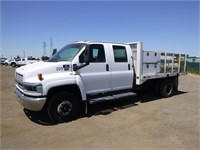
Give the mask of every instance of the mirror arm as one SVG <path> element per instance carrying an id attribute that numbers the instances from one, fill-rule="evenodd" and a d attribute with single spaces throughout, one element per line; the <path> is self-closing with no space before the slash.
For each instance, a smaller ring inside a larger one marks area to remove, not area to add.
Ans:
<path id="1" fill-rule="evenodd" d="M 90 64 L 89 63 L 88 61 L 87 63 L 86 63 L 82 65 L 78 66 L 75 64 L 73 66 L 73 70 L 76 71 Z"/>

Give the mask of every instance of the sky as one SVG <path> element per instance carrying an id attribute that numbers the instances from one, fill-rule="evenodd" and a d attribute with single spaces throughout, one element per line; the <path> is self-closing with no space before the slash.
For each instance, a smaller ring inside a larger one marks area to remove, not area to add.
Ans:
<path id="1" fill-rule="evenodd" d="M 199 26 L 200 10 L 200 1 L 130 1 L 76 1 L 22 1 L 1 1 L 1 38 L 0 55 L 8 58 L 25 55 L 26 56 L 41 57 L 44 53 L 43 46 L 43 42 L 46 42 L 46 54 L 50 56 L 50 40 L 52 37 L 53 44 L 53 48 L 61 49 L 65 45 L 74 41 L 83 41 L 87 40 L 92 41 L 99 41 L 125 43 L 127 42 L 142 41 L 144 50 L 159 51 L 163 51 L 177 53 L 186 53 L 192 56 L 200 56 L 200 31 Z"/>

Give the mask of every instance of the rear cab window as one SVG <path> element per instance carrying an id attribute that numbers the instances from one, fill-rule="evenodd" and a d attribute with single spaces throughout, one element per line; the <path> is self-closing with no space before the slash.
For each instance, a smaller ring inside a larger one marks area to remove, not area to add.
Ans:
<path id="1" fill-rule="evenodd" d="M 128 62 L 126 49 L 125 46 L 119 46 L 113 45 L 113 49 L 114 59 L 115 62 Z"/>

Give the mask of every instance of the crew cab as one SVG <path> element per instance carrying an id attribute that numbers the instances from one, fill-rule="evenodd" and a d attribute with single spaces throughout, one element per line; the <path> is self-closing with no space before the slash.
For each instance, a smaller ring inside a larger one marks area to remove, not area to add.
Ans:
<path id="1" fill-rule="evenodd" d="M 15 77 L 16 83 L 15 92 L 19 101 L 24 108 L 35 111 L 44 111 L 54 122 L 61 122 L 70 120 L 76 117 L 81 108 L 84 107 L 87 114 L 88 104 L 128 97 L 136 96 L 135 90 L 139 89 L 148 88 L 153 88 L 157 94 L 163 97 L 167 97 L 172 96 L 174 91 L 178 90 L 178 82 L 179 76 L 186 74 L 186 54 L 178 54 L 162 52 L 148 51 L 144 51 L 142 48 L 142 42 L 118 43 L 100 42 L 81 41 L 71 43 L 65 46 L 55 54 L 46 62 L 40 62 L 24 66 L 16 69 Z"/>

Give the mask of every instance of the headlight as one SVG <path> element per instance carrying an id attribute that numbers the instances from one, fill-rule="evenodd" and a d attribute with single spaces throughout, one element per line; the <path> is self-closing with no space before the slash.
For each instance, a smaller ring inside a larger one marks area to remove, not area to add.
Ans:
<path id="1" fill-rule="evenodd" d="M 34 84 L 28 83 L 24 83 L 24 90 L 34 92 L 42 93 L 43 91 L 43 89 L 42 84 Z"/>
<path id="2" fill-rule="evenodd" d="M 42 93 L 43 91 L 43 86 L 42 85 L 38 85 L 36 86 L 36 90 L 38 93 Z"/>

